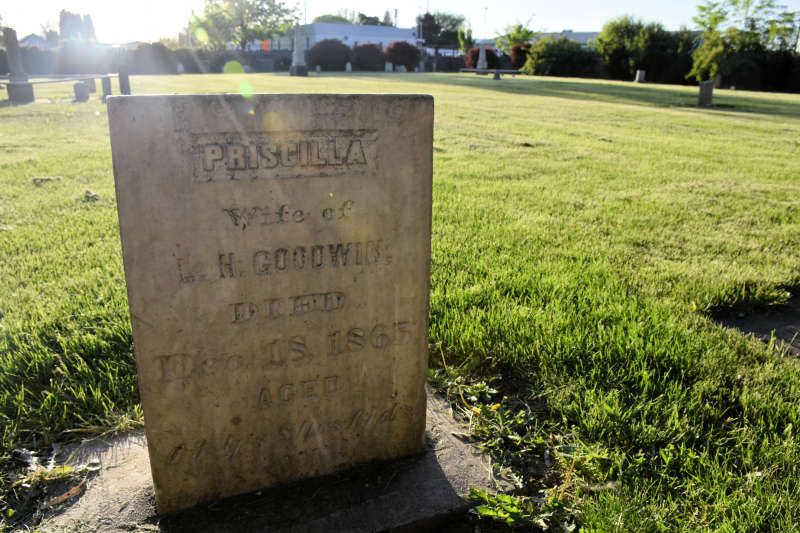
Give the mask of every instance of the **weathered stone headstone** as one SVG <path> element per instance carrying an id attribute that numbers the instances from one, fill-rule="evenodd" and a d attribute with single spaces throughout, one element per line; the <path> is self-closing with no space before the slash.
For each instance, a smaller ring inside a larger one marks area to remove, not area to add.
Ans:
<path id="1" fill-rule="evenodd" d="M 89 93 L 95 93 L 97 92 L 96 81 L 93 77 L 88 79 L 84 80 L 84 82 L 86 86 Z"/>
<path id="2" fill-rule="evenodd" d="M 646 78 L 646 72 L 645 70 L 637 69 L 635 75 L 635 80 L 633 80 L 637 83 L 645 83 L 646 81 L 645 76 Z"/>
<path id="3" fill-rule="evenodd" d="M 120 88 L 120 94 L 125 95 L 130 95 L 131 93 L 130 78 L 127 69 L 120 68 L 118 75 L 119 84 Z"/>
<path id="4" fill-rule="evenodd" d="M 493 75 L 493 80 L 501 80 L 501 75 L 499 71 L 498 70 L 494 70 Z"/>
<path id="5" fill-rule="evenodd" d="M 408 71 L 405 65 L 399 65 L 394 69 L 398 72 L 404 73 Z"/>
<path id="6" fill-rule="evenodd" d="M 9 78 L 11 82 L 28 82 L 28 77 L 24 70 L 21 53 L 17 38 L 16 31 L 9 27 L 3 28 L 3 37 L 6 50 L 9 72 L 10 76 Z"/>
<path id="7" fill-rule="evenodd" d="M 352 72 L 352 66 L 351 62 L 348 61 L 345 66 L 345 71 L 349 73 Z"/>
<path id="8" fill-rule="evenodd" d="M 28 82 L 28 77 L 24 70 L 21 53 L 17 39 L 16 31 L 9 27 L 3 28 L 3 39 L 6 51 L 9 70 L 9 82 L 7 85 L 8 94 L 10 102 L 14 105 L 29 103 L 34 101 L 33 85 Z"/>
<path id="9" fill-rule="evenodd" d="M 301 31 L 299 25 L 295 25 L 294 34 L 294 48 L 292 58 L 292 63 L 290 67 L 290 76 L 308 76 L 308 68 L 305 62 L 305 37 L 304 32 Z"/>
<path id="10" fill-rule="evenodd" d="M 73 84 L 74 93 L 76 102 L 85 102 L 89 100 L 89 91 L 88 87 L 85 83 L 81 81 Z"/>
<path id="11" fill-rule="evenodd" d="M 714 81 L 709 80 L 700 82 L 699 87 L 698 103 L 698 107 L 712 107 L 713 103 L 713 97 Z"/>
<path id="12" fill-rule="evenodd" d="M 331 473 L 361 463 L 416 454 L 424 449 L 432 171 L 432 97 L 412 95 L 257 95 L 248 99 L 233 95 L 109 97 L 109 119 L 124 261 L 143 407 L 158 510 L 163 514 L 201 502 L 295 480 Z"/>
<path id="13" fill-rule="evenodd" d="M 418 65 L 419 72 L 425 72 L 425 60 L 423 57 L 419 62 L 419 67 Z"/>
<path id="14" fill-rule="evenodd" d="M 394 68 L 393 67 L 393 63 L 387 61 L 386 63 L 385 61 L 385 72 L 390 73 L 388 72 L 393 72 Z"/>
<path id="15" fill-rule="evenodd" d="M 488 65 L 486 55 L 486 45 L 480 45 L 479 52 L 479 56 L 478 61 L 476 67 L 477 69 L 484 70 L 488 68 Z"/>
<path id="16" fill-rule="evenodd" d="M 103 93 L 102 97 L 102 101 L 105 102 L 108 96 L 112 96 L 111 80 L 109 76 L 103 76 L 101 79 L 101 84 Z"/>
<path id="17" fill-rule="evenodd" d="M 315 70 L 317 74 L 321 73 L 321 67 L 320 65 L 316 65 Z"/>

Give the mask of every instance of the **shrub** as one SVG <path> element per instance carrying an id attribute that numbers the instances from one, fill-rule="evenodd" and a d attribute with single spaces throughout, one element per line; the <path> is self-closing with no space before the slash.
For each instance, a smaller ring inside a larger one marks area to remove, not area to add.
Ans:
<path id="1" fill-rule="evenodd" d="M 572 41 L 562 36 L 557 38 L 547 37 L 538 40 L 530 47 L 527 60 L 523 68 L 527 73 L 540 75 L 584 77 L 597 76 L 600 72 L 602 59 L 597 51 L 583 47 L 578 43 Z"/>
<path id="2" fill-rule="evenodd" d="M 511 51 L 510 60 L 511 58 L 511 68 L 516 69 L 521 69 L 526 63 L 531 45 L 530 43 L 526 43 L 522 44 L 516 44 L 512 46 Z"/>
<path id="3" fill-rule="evenodd" d="M 466 64 L 468 68 L 477 68 L 480 51 L 480 47 L 474 47 L 467 52 L 466 59 Z M 494 50 L 487 48 L 486 50 L 487 68 L 494 69 L 500 68 L 500 61 Z"/>
<path id="4" fill-rule="evenodd" d="M 54 51 L 37 47 L 32 47 L 24 46 L 20 48 L 24 70 L 28 74 L 52 74 L 54 69 L 56 55 Z"/>
<path id="5" fill-rule="evenodd" d="M 384 70 L 385 64 L 385 57 L 380 47 L 373 43 L 364 43 L 354 47 L 352 55 L 353 57 L 353 65 L 354 69 L 365 71 L 380 71 Z"/>
<path id="6" fill-rule="evenodd" d="M 350 60 L 351 54 L 350 48 L 338 40 L 334 39 L 326 39 L 315 44 L 307 53 L 307 62 L 310 68 L 315 68 L 318 64 L 323 70 L 336 71 L 340 71 L 345 69 L 346 63 Z"/>
<path id="7" fill-rule="evenodd" d="M 174 53 L 161 43 L 154 43 L 152 44 L 141 44 L 134 49 L 130 58 L 130 73 L 137 74 L 172 74 L 176 73 L 177 62 Z"/>
<path id="8" fill-rule="evenodd" d="M 422 54 L 418 48 L 405 41 L 399 40 L 391 43 L 385 48 L 384 53 L 386 60 L 396 65 L 401 65 L 405 66 L 407 70 L 413 72 L 418 65 Z"/>
<path id="9" fill-rule="evenodd" d="M 112 55 L 110 50 L 106 48 L 102 48 L 89 43 L 71 42 L 66 42 L 61 44 L 55 54 L 55 64 L 53 68 L 56 74 L 77 74 L 111 72 L 112 68 Z"/>

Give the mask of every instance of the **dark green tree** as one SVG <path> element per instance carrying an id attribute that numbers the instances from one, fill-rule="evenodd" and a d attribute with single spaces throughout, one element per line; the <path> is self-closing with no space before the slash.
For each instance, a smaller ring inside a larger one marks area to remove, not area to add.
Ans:
<path id="1" fill-rule="evenodd" d="M 350 24 L 352 21 L 341 15 L 326 14 L 315 17 L 311 22 L 318 23 L 325 23 L 346 24 Z"/>

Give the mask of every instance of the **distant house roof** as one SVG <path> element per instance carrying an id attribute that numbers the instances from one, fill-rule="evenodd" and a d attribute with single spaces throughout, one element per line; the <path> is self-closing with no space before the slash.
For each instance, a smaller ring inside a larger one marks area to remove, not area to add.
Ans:
<path id="1" fill-rule="evenodd" d="M 34 34 L 30 34 L 19 41 L 20 46 L 32 47 L 36 47 L 48 49 L 54 47 L 52 44 L 42 37 L 38 35 Z"/>

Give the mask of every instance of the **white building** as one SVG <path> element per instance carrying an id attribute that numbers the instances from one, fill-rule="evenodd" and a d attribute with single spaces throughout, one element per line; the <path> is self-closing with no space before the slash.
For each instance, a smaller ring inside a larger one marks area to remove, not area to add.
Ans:
<path id="1" fill-rule="evenodd" d="M 358 44 L 373 43 L 383 48 L 392 42 L 402 40 L 416 46 L 417 41 L 416 29 L 411 29 L 383 26 L 323 23 L 314 23 L 299 26 L 301 34 L 305 36 L 306 41 L 305 46 L 307 50 L 319 42 L 328 39 L 336 39 L 353 48 Z M 270 50 L 293 50 L 293 37 L 286 36 L 270 40 Z M 247 47 L 252 50 L 261 50 L 261 41 L 255 41 Z"/>

